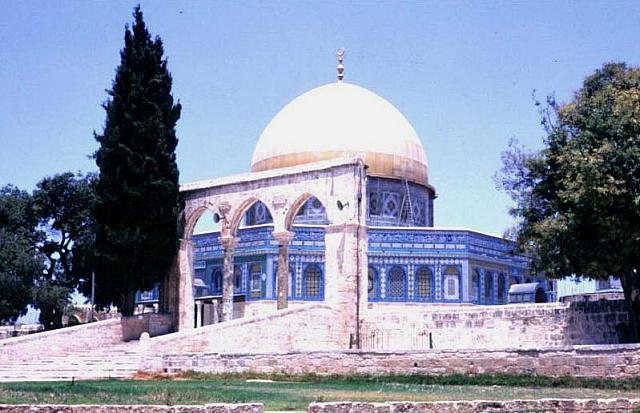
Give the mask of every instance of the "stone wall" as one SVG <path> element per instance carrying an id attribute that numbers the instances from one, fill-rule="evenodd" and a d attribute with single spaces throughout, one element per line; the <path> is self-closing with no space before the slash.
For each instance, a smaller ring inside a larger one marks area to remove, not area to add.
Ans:
<path id="1" fill-rule="evenodd" d="M 405 402 L 373 403 L 359 402 L 311 403 L 308 408 L 308 413 L 471 413 L 489 412 L 528 413 L 534 412 L 539 413 L 566 412 L 582 413 L 613 412 L 633 412 L 640 409 L 640 399 L 542 399 L 538 400 L 480 401 Z M 210 404 L 206 405 L 163 406 L 159 405 L 0 405 L 0 413 L 260 413 L 264 411 L 262 404 Z"/>
<path id="2" fill-rule="evenodd" d="M 120 319 L 116 318 L 98 322 L 70 327 L 23 336 L 5 339 L 0 341 L 0 363 L 10 360 L 14 362 L 18 360 L 33 360 L 45 355 L 65 355 L 74 353 L 81 349 L 94 349 L 100 347 L 107 347 L 122 342 L 122 328 Z"/>
<path id="3" fill-rule="evenodd" d="M 333 350 L 341 348 L 339 344 L 341 331 L 334 324 L 336 311 L 323 304 L 312 304 L 306 306 L 283 310 L 258 317 L 239 319 L 166 335 L 150 339 L 146 344 L 148 357 L 146 364 L 148 369 L 158 369 L 162 355 L 194 352 L 253 353 L 321 350 Z"/>
<path id="4" fill-rule="evenodd" d="M 259 403 L 249 403 L 245 404 L 218 404 L 196 405 L 177 405 L 173 406 L 159 405 L 0 405 L 0 413 L 262 413 L 264 410 L 263 405 Z"/>
<path id="5" fill-rule="evenodd" d="M 0 326 L 0 340 L 7 338 L 22 336 L 39 332 L 43 330 L 44 326 L 37 324 L 30 324 L 26 325 L 18 325 Z"/>
<path id="6" fill-rule="evenodd" d="M 486 401 L 458 401 L 424 402 L 356 403 L 347 402 L 337 403 L 312 403 L 308 409 L 309 413 L 452 413 L 504 412 L 517 413 L 532 413 L 571 412 L 578 413 L 583 412 L 587 413 L 604 412 L 633 412 L 640 409 L 640 399 L 602 399 L 598 400 L 578 399 L 541 399 L 539 400 Z"/>
<path id="7" fill-rule="evenodd" d="M 589 344 L 614 344 L 625 341 L 619 325 L 628 323 L 628 315 L 624 301 L 599 301 L 591 302 L 504 305 L 496 306 L 448 305 L 431 305 L 403 303 L 372 303 L 364 314 L 362 324 L 362 348 L 374 350 L 396 350 L 429 349 L 429 333 L 434 349 L 489 348 L 539 347 L 552 347 Z"/>
<path id="8" fill-rule="evenodd" d="M 122 338 L 124 341 L 133 340 L 137 340 L 143 332 L 147 332 L 151 338 L 153 337 L 169 333 L 172 329 L 172 316 L 167 314 L 149 313 L 142 314 L 128 317 L 124 317 L 121 319 L 122 331 Z"/>
<path id="9" fill-rule="evenodd" d="M 536 375 L 558 377 L 571 375 L 578 377 L 624 379 L 640 377 L 640 344 L 615 345 L 577 346 L 561 348 L 534 349 L 456 350 L 367 352 L 354 350 L 340 351 L 249 354 L 187 353 L 162 356 L 162 370 L 169 372 L 195 371 L 213 373 L 315 374 L 356 374 L 381 375 L 404 374 L 439 375 L 462 374 L 472 375 L 483 374 Z"/>

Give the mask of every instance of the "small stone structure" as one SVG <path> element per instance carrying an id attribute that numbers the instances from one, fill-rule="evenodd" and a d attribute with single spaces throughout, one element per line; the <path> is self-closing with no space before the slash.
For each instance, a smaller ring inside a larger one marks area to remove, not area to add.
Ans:
<path id="1" fill-rule="evenodd" d="M 356 402 L 313 403 L 308 406 L 308 413 L 499 413 L 552 413 L 561 412 L 588 413 L 633 412 L 640 409 L 640 399 L 540 399 L 538 400 L 479 401 L 404 402 L 372 403 Z M 208 404 L 206 405 L 179 405 L 173 406 L 151 405 L 0 405 L 0 413 L 260 413 L 264 411 L 262 404 Z"/>
<path id="2" fill-rule="evenodd" d="M 0 413 L 263 413 L 264 409 L 262 404 L 258 403 L 247 403 L 245 404 L 217 404 L 195 405 L 175 405 L 171 406 L 163 405 L 5 405 L 0 405 Z"/>
<path id="3" fill-rule="evenodd" d="M 356 350 L 348 351 L 302 352 L 250 354 L 188 353 L 170 354 L 162 357 L 163 370 L 171 373 L 191 371 L 213 373 L 314 374 L 356 375 L 441 375 L 462 374 L 467 375 L 488 374 L 533 375 L 556 377 L 570 376 L 592 378 L 629 379 L 640 377 L 640 344 L 619 345 L 573 346 L 562 348 L 482 350 L 383 351 L 369 352 Z"/>
<path id="4" fill-rule="evenodd" d="M 379 403 L 344 402 L 340 403 L 314 403 L 309 406 L 308 413 L 490 413 L 542 413 L 563 412 L 586 413 L 634 412 L 640 409 L 640 399 L 602 399 L 598 400 L 576 399 L 541 399 L 539 400 L 484 401 L 453 401 L 431 402 L 401 402 Z"/>
<path id="5" fill-rule="evenodd" d="M 586 302 L 539 304 L 526 304 L 495 306 L 468 306 L 457 305 L 435 306 L 425 309 L 418 305 L 385 303 L 368 310 L 362 324 L 362 349 L 369 350 L 452 349 L 479 348 L 541 348 L 589 344 L 615 344 L 625 342 L 625 326 L 628 321 L 628 311 L 624 301 L 596 301 Z"/>

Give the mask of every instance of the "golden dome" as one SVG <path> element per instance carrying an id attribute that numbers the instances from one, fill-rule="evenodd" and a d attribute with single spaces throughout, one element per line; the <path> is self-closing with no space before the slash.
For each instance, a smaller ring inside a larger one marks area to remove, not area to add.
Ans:
<path id="1" fill-rule="evenodd" d="M 296 98 L 282 109 L 270 122 L 261 134 L 253 153 L 251 171 L 261 171 L 297 165 L 329 159 L 362 154 L 370 176 L 404 179 L 428 186 L 426 155 L 421 142 L 412 126 L 399 110 L 386 100 L 365 88 L 343 82 L 336 82 L 313 89 Z"/>

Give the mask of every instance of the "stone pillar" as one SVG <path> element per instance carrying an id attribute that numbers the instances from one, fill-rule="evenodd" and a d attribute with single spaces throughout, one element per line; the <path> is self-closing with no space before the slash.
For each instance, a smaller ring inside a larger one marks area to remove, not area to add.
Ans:
<path id="1" fill-rule="evenodd" d="M 179 254 L 176 254 L 171 268 L 165 276 L 160 288 L 160 312 L 171 315 L 171 331 L 178 331 L 178 317 L 180 305 L 180 300 L 178 294 L 180 281 L 179 260 Z"/>
<path id="2" fill-rule="evenodd" d="M 178 331 L 194 328 L 194 307 L 193 284 L 193 244 L 191 240 L 181 239 L 179 247 L 177 268 L 179 272 L 178 295 Z"/>
<path id="3" fill-rule="evenodd" d="M 335 318 L 336 332 L 340 335 L 336 339 L 338 344 L 341 348 L 358 347 L 358 322 L 366 310 L 367 296 L 367 227 L 355 223 L 331 225 L 326 227 L 325 240 L 325 302 L 336 310 Z"/>
<path id="4" fill-rule="evenodd" d="M 223 287 L 222 310 L 222 321 L 230 321 L 233 317 L 234 274 L 234 265 L 233 260 L 236 241 L 235 237 L 227 235 L 228 236 L 221 236 L 221 242 L 224 251 L 223 268 Z"/>
<path id="5" fill-rule="evenodd" d="M 203 326 L 203 315 L 204 305 L 202 302 L 198 302 L 197 304 L 196 302 L 196 320 L 195 322 L 196 328 Z"/>
<path id="6" fill-rule="evenodd" d="M 274 232 L 273 235 L 278 243 L 279 247 L 277 278 L 277 310 L 288 308 L 288 286 L 290 277 L 289 272 L 288 247 L 295 233 L 288 231 L 283 231 L 281 232 Z"/>

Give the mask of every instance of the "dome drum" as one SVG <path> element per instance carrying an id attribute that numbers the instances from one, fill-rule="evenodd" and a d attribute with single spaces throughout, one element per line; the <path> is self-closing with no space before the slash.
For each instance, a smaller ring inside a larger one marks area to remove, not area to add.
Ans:
<path id="1" fill-rule="evenodd" d="M 363 152 L 365 166 L 367 164 L 367 175 L 377 177 L 403 179 L 431 188 L 427 179 L 427 170 L 425 165 L 415 160 L 395 155 L 381 153 Z M 353 152 L 339 151 L 323 151 L 325 152 L 303 153 L 294 153 L 278 155 L 259 161 L 252 165 L 252 172 L 262 171 L 309 163 L 319 161 L 353 156 Z"/>

